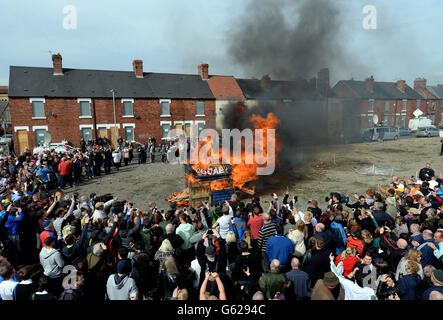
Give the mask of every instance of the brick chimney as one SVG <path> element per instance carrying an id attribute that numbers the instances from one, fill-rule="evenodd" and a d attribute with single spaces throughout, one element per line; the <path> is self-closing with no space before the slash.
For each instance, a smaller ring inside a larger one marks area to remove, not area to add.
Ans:
<path id="1" fill-rule="evenodd" d="M 398 80 L 397 83 L 397 87 L 401 92 L 405 92 L 406 83 L 405 80 Z"/>
<path id="2" fill-rule="evenodd" d="M 143 60 L 134 60 L 133 63 L 133 70 L 136 76 L 136 78 L 143 78 Z"/>
<path id="3" fill-rule="evenodd" d="M 54 75 L 63 75 L 62 64 L 62 57 L 60 53 L 56 53 L 58 54 L 53 54 L 52 56 Z"/>
<path id="4" fill-rule="evenodd" d="M 371 77 L 366 79 L 365 81 L 366 87 L 370 92 L 374 92 L 374 79 L 372 75 L 371 76 Z"/>
<path id="5" fill-rule="evenodd" d="M 323 68 L 325 69 L 321 69 L 318 73 L 317 80 L 317 89 L 320 93 L 324 95 L 329 91 L 330 87 L 329 70 L 328 68 Z"/>
<path id="6" fill-rule="evenodd" d="M 261 84 L 262 88 L 267 88 L 269 86 L 271 79 L 269 75 L 264 75 L 261 79 Z"/>
<path id="7" fill-rule="evenodd" d="M 201 76 L 202 80 L 208 80 L 209 78 L 208 69 L 209 71 L 209 65 L 207 64 L 199 64 L 198 67 L 198 74 Z"/>
<path id="8" fill-rule="evenodd" d="M 425 89 L 427 80 L 424 78 L 416 78 L 414 82 L 414 90 L 420 89 L 424 90 Z"/>

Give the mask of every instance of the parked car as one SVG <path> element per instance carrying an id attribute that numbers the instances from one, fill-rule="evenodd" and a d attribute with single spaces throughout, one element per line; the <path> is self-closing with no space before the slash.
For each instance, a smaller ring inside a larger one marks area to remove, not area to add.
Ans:
<path id="1" fill-rule="evenodd" d="M 6 134 L 0 137 L 0 143 L 7 142 L 7 143 L 11 143 L 13 139 L 13 135 L 11 134 Z"/>
<path id="2" fill-rule="evenodd" d="M 383 137 L 383 140 L 396 140 L 398 139 L 400 134 L 398 129 L 394 127 L 374 127 L 372 128 L 368 128 L 363 131 L 362 135 L 364 140 L 367 141 L 376 141 L 381 137 Z"/>
<path id="3" fill-rule="evenodd" d="M 412 130 L 410 128 L 406 127 L 404 127 L 396 126 L 397 130 L 398 129 L 400 137 L 401 136 L 408 136 L 412 134 Z"/>
<path id="4" fill-rule="evenodd" d="M 416 133 L 416 137 L 432 137 L 439 136 L 439 130 L 434 126 L 429 126 L 427 127 L 420 127 L 418 128 Z"/>

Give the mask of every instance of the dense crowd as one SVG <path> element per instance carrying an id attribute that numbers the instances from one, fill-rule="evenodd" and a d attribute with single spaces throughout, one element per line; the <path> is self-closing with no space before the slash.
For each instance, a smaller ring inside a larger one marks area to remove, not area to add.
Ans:
<path id="1" fill-rule="evenodd" d="M 0 295 L 3 300 L 144 300 L 377 300 L 441 300 L 443 295 L 443 174 L 436 175 L 428 163 L 418 177 L 403 180 L 393 177 L 388 186 L 373 190 L 369 189 L 362 195 L 355 194 L 355 204 L 349 198 L 334 192 L 321 203 L 313 198 L 305 207 L 287 190 L 282 199 L 276 193 L 268 204 L 255 197 L 247 201 L 240 201 L 234 193 L 229 201 L 186 208 L 171 202 L 169 208 L 158 208 L 154 200 L 146 209 L 136 208 L 129 200 L 122 200 L 114 195 L 95 193 L 81 196 L 72 189 L 66 193 L 66 184 L 73 186 L 85 177 L 92 178 L 109 173 L 113 165 L 118 171 L 121 161 L 130 164 L 135 146 L 120 140 L 118 149 L 112 149 L 104 140 L 102 145 L 84 143 L 78 152 L 68 151 L 59 154 L 47 149 L 38 154 L 32 154 L 27 150 L 21 155 L 0 156 L 0 220 Z M 147 146 L 136 146 L 145 152 L 155 146 L 155 141 Z M 139 162 L 146 161 L 146 157 L 138 155 Z"/>

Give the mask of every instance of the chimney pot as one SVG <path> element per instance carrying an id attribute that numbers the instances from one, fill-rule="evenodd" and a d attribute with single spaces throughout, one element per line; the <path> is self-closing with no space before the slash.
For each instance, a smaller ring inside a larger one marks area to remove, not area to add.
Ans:
<path id="1" fill-rule="evenodd" d="M 414 82 L 414 90 L 420 89 L 424 90 L 426 86 L 427 80 L 424 78 L 416 78 Z"/>
<path id="2" fill-rule="evenodd" d="M 53 74 L 56 75 L 63 75 L 62 64 L 62 57 L 60 53 L 58 53 L 52 55 L 53 67 Z"/>
<path id="3" fill-rule="evenodd" d="M 329 91 L 330 87 L 329 69 L 328 68 L 324 68 L 318 72 L 317 81 L 317 89 L 320 93 L 324 95 L 325 94 Z"/>
<path id="4" fill-rule="evenodd" d="M 369 91 L 373 93 L 374 91 L 374 79 L 372 75 L 371 76 L 371 77 L 366 79 L 366 87 Z"/>
<path id="5" fill-rule="evenodd" d="M 401 92 L 405 92 L 406 82 L 405 80 L 398 80 L 397 83 L 397 87 Z"/>
<path id="6" fill-rule="evenodd" d="M 269 75 L 264 75 L 261 79 L 261 85 L 263 88 L 267 88 L 269 85 L 269 81 L 270 83 L 271 79 Z"/>
<path id="7" fill-rule="evenodd" d="M 209 65 L 207 64 L 199 64 L 198 67 L 198 74 L 201 76 L 202 80 L 207 80 L 209 79 L 208 68 L 209 70 Z"/>
<path id="8" fill-rule="evenodd" d="M 134 60 L 133 63 L 133 70 L 136 76 L 136 78 L 143 78 L 143 60 Z"/>

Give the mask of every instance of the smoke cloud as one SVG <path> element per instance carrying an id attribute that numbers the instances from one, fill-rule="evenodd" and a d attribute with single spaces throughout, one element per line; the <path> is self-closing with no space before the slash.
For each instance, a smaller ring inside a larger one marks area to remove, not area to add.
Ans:
<path id="1" fill-rule="evenodd" d="M 280 0 L 255 0 L 250 2 L 245 11 L 234 23 L 228 35 L 230 59 L 247 73 L 260 78 L 267 74 L 274 80 L 291 81 L 289 85 L 282 85 L 274 82 L 270 87 L 262 87 L 258 104 L 245 109 L 233 104 L 224 109 L 224 128 L 253 128 L 247 119 L 254 113 L 265 117 L 269 112 L 273 112 L 281 121 L 278 133 L 282 147 L 279 156 L 280 162 L 275 177 L 289 176 L 288 172 L 301 173 L 304 166 L 316 157 L 318 151 L 328 147 L 332 137 L 328 137 L 327 114 L 327 99 L 325 93 L 316 89 L 316 80 L 311 78 L 324 68 L 346 70 L 361 68 L 345 51 L 341 11 L 336 2 L 325 0 L 304 0 L 300 1 Z M 277 89 L 283 96 L 292 97 L 291 102 L 276 101 L 275 94 Z M 270 176 L 259 180 L 268 184 Z"/>

